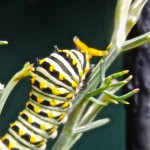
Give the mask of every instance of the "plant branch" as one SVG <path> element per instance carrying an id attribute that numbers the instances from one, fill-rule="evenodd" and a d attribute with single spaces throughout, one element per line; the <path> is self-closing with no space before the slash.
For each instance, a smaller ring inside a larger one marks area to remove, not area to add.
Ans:
<path id="1" fill-rule="evenodd" d="M 112 37 L 111 42 L 114 48 L 116 48 L 116 51 L 119 50 L 122 45 L 122 44 L 126 38 L 126 28 L 128 17 L 128 15 L 131 3 L 132 3 L 132 0 L 118 0 L 115 13 L 114 28 L 114 32 Z"/>
<path id="2" fill-rule="evenodd" d="M 5 45 L 9 43 L 6 41 L 0 41 L 0 46 L 3 45 Z"/>
<path id="3" fill-rule="evenodd" d="M 123 44 L 122 48 L 122 52 L 127 51 L 140 46 L 142 45 L 150 42 L 150 32 L 146 33 L 142 35 L 137 37 L 130 40 L 125 41 Z"/>
<path id="4" fill-rule="evenodd" d="M 106 124 L 111 121 L 109 120 L 111 119 L 106 118 L 105 119 L 101 119 L 93 122 L 91 123 L 89 123 L 83 126 L 77 127 L 76 126 L 73 130 L 73 134 L 82 133 L 96 128 Z"/>
<path id="5" fill-rule="evenodd" d="M 145 5 L 147 1 L 148 0 L 134 0 L 134 1 L 130 8 L 128 19 L 126 29 L 126 35 L 128 35 L 128 34 L 131 30 L 134 25 L 135 25 L 139 18 L 142 10 Z"/>
<path id="6" fill-rule="evenodd" d="M 21 71 L 20 71 L 14 75 L 5 88 L 3 93 L 2 94 L 1 98 L 0 99 L 0 115 L 2 111 L 2 110 L 7 99 L 9 95 L 13 89 L 21 79 L 27 76 L 31 76 L 29 75 L 33 76 L 32 70 L 33 72 L 34 70 L 34 68 L 32 64 L 28 63 L 26 63 Z"/>

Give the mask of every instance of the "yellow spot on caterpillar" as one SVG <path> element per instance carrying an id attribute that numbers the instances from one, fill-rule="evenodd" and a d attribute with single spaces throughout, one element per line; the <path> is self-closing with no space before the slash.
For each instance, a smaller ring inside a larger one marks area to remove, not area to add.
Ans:
<path id="1" fill-rule="evenodd" d="M 77 62 L 74 58 L 72 64 L 72 65 L 76 65 L 77 63 Z"/>
<path id="2" fill-rule="evenodd" d="M 29 116 L 28 121 L 31 125 L 33 122 L 32 118 L 30 117 Z"/>
<path id="3" fill-rule="evenodd" d="M 35 143 L 36 141 L 37 140 L 33 137 L 31 137 L 30 140 L 31 143 Z"/>
<path id="4" fill-rule="evenodd" d="M 42 124 L 40 125 L 40 129 L 41 129 L 45 131 L 46 130 L 46 126 Z"/>
<path id="5" fill-rule="evenodd" d="M 19 134 L 18 132 L 19 136 L 23 136 L 25 134 L 23 130 L 19 129 Z"/>
<path id="6" fill-rule="evenodd" d="M 73 81 L 72 83 L 72 87 L 77 87 L 77 86 L 76 82 Z"/>
<path id="7" fill-rule="evenodd" d="M 49 112 L 48 115 L 49 118 L 53 118 L 54 117 L 53 114 Z"/>
<path id="8" fill-rule="evenodd" d="M 60 73 L 59 75 L 59 79 L 62 80 L 64 80 L 66 78 L 64 74 Z"/>
<path id="9" fill-rule="evenodd" d="M 62 108 L 68 108 L 69 106 L 69 102 L 65 102 L 62 106 Z"/>
<path id="10" fill-rule="evenodd" d="M 87 73 L 89 71 L 90 67 L 89 66 L 85 66 L 87 67 L 84 69 L 84 73 Z"/>
<path id="11" fill-rule="evenodd" d="M 41 142 L 37 145 L 38 147 L 42 146 L 45 142 L 43 141 Z"/>
<path id="12" fill-rule="evenodd" d="M 37 107 L 34 107 L 34 112 L 39 113 L 40 111 L 41 110 Z"/>
<path id="13" fill-rule="evenodd" d="M 66 56 L 69 57 L 71 55 L 68 53 L 66 53 Z"/>
<path id="14" fill-rule="evenodd" d="M 51 86 L 52 94 L 58 95 L 62 94 L 62 91 L 56 87 L 54 85 L 52 88 Z"/>
<path id="15" fill-rule="evenodd" d="M 20 115 L 24 114 L 24 111 L 23 111 L 19 113 L 21 114 Z"/>
<path id="16" fill-rule="evenodd" d="M 37 102 L 41 103 L 42 101 L 43 103 L 43 98 L 41 97 L 37 97 Z"/>
<path id="17" fill-rule="evenodd" d="M 82 77 L 83 76 L 83 72 L 79 72 L 79 76 Z"/>
<path id="18" fill-rule="evenodd" d="M 3 141 L 8 138 L 6 137 L 8 136 L 5 136 L 7 135 L 3 136 L 1 140 Z"/>
<path id="19" fill-rule="evenodd" d="M 53 127 L 50 131 L 49 133 L 52 133 L 57 130 L 57 127 Z"/>
<path id="20" fill-rule="evenodd" d="M 41 82 L 40 85 L 40 89 L 46 88 L 47 86 L 46 82 Z"/>
<path id="21" fill-rule="evenodd" d="M 66 98 L 70 99 L 73 98 L 73 94 L 71 93 L 67 95 Z"/>
<path id="22" fill-rule="evenodd" d="M 40 65 L 44 63 L 45 61 L 45 59 L 43 59 L 39 61 L 39 63 Z"/>
<path id="23" fill-rule="evenodd" d="M 60 121 L 64 118 L 64 114 L 61 114 L 59 118 L 58 117 L 58 121 Z"/>
<path id="24" fill-rule="evenodd" d="M 10 148 L 8 149 L 13 149 L 14 148 L 14 144 L 12 143 L 10 143 L 8 147 Z"/>
<path id="25" fill-rule="evenodd" d="M 26 106 L 27 106 L 31 103 L 28 102 L 30 101 L 26 102 Z"/>
<path id="26" fill-rule="evenodd" d="M 15 127 L 15 123 L 11 123 L 13 124 L 10 124 L 11 129 L 14 125 Z"/>
<path id="27" fill-rule="evenodd" d="M 85 75 L 90 69 L 90 64 L 89 59 L 90 59 L 88 55 L 87 54 L 86 60 L 87 64 L 84 70 Z"/>
<path id="28" fill-rule="evenodd" d="M 30 91 L 29 94 L 30 98 L 32 95 L 32 91 Z"/>
<path id="29" fill-rule="evenodd" d="M 56 104 L 55 100 L 51 100 L 50 102 L 50 106 L 56 106 Z"/>
<path id="30" fill-rule="evenodd" d="M 33 85 L 36 79 L 36 76 L 35 76 L 33 77 L 32 77 L 31 82 Z"/>
<path id="31" fill-rule="evenodd" d="M 56 69 L 56 67 L 54 65 L 50 65 L 50 68 L 49 69 L 52 73 L 54 69 L 55 71 Z"/>

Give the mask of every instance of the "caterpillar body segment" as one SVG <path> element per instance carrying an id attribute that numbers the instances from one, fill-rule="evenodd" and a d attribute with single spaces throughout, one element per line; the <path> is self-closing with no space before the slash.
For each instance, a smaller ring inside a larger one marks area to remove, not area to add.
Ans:
<path id="1" fill-rule="evenodd" d="M 46 143 L 48 139 L 54 139 L 57 135 L 57 129 L 60 124 L 64 124 L 67 120 L 68 116 L 66 110 L 71 107 L 75 96 L 77 95 L 81 88 L 87 80 L 87 75 L 88 77 L 91 71 L 90 59 L 92 56 L 92 50 L 93 52 L 94 56 L 102 54 L 101 56 L 105 56 L 107 52 L 99 52 L 98 50 L 90 48 L 76 37 L 75 36 L 74 41 L 79 50 L 74 49 L 70 50 L 62 50 L 58 49 L 53 53 L 49 56 L 43 59 L 39 60 L 38 65 L 35 70 L 34 75 L 31 80 L 32 89 L 29 94 L 29 99 L 26 104 L 25 109 L 21 111 L 16 121 L 9 126 L 8 132 L 1 138 L 0 143 L 0 150 L 46 150 Z"/>

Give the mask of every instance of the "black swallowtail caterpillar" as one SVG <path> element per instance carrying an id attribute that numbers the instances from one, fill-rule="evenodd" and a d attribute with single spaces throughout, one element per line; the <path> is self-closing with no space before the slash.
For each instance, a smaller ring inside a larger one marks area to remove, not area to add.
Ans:
<path id="1" fill-rule="evenodd" d="M 57 135 L 57 129 L 60 124 L 64 124 L 67 120 L 67 112 L 63 110 L 71 107 L 73 101 L 75 96 L 77 95 L 87 78 L 90 73 L 91 68 L 90 61 L 91 56 L 105 56 L 109 53 L 106 51 L 102 51 L 92 48 L 90 48 L 76 37 L 75 36 L 74 42 L 78 49 L 66 50 L 60 50 L 58 49 L 49 56 L 43 59 L 39 60 L 38 65 L 35 70 L 34 75 L 31 80 L 32 88 L 31 92 L 29 94 L 29 99 L 24 110 L 19 113 L 18 119 L 13 123 L 9 126 L 8 132 L 1 139 L 4 149 L 9 150 L 44 150 L 46 147 L 46 143 L 49 138 L 54 139 Z"/>

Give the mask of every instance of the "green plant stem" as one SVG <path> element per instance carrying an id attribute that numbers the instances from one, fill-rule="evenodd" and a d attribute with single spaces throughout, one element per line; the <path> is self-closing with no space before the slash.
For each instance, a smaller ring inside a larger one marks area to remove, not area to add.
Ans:
<path id="1" fill-rule="evenodd" d="M 86 108 L 87 104 L 88 103 L 84 103 L 83 105 L 83 102 L 81 106 L 80 103 L 77 108 L 73 111 L 74 112 L 70 114 L 69 117 L 68 121 L 65 125 L 62 132 L 57 141 L 58 144 L 55 145 L 52 149 L 52 150 L 56 149 L 61 150 L 59 149 L 64 150 L 68 150 L 70 147 L 70 143 L 71 145 L 72 141 L 75 141 L 83 134 L 79 133 L 81 134 L 77 134 L 73 135 L 73 127 L 75 127 L 79 121 L 79 120 L 83 113 L 85 108 Z M 73 120 L 71 119 L 74 118 Z"/>
<path id="2" fill-rule="evenodd" d="M 0 99 L 4 91 L 4 85 L 0 83 Z"/>
<path id="3" fill-rule="evenodd" d="M 116 50 L 116 51 L 121 49 L 119 48 L 121 47 L 123 42 L 125 41 L 126 37 L 126 26 L 128 18 L 128 14 L 132 0 L 118 0 L 117 3 L 115 14 L 114 29 L 113 35 L 111 41 L 112 44 Z"/>
<path id="4" fill-rule="evenodd" d="M 147 1 L 148 0 L 134 0 L 134 1 L 130 8 L 129 13 L 127 24 L 126 29 L 126 35 L 128 35 L 128 34 L 131 30 L 134 25 L 135 25 L 139 18 L 142 10 L 145 5 Z"/>
<path id="5" fill-rule="evenodd" d="M 122 48 L 122 52 L 127 51 L 134 48 L 138 47 L 142 45 L 150 42 L 150 32 L 149 32 L 147 33 L 146 33 L 142 35 L 137 37 L 130 40 L 125 41 L 123 44 Z"/>
<path id="6" fill-rule="evenodd" d="M 106 105 L 99 105 L 95 103 L 96 104 L 92 104 L 86 112 L 82 118 L 79 124 L 80 126 L 85 124 L 94 120 L 96 116 L 105 106 Z M 108 98 L 109 100 L 109 97 L 103 94 L 101 94 L 98 98 L 98 100 L 102 103 L 104 103 L 108 105 L 109 103 Z M 122 86 L 120 86 L 117 88 L 114 87 L 114 89 L 111 88 L 110 90 L 108 88 L 108 91 L 112 91 L 111 92 L 111 93 L 115 93 L 117 91 L 123 86 L 126 84 L 122 84 Z M 126 79 L 127 81 L 131 79 L 131 76 L 130 76 Z"/>
<path id="7" fill-rule="evenodd" d="M 9 95 L 13 89 L 19 81 L 14 81 L 13 78 L 9 81 L 8 86 L 6 86 L 6 87 L 3 94 L 2 95 L 0 101 L 0 115 L 2 111 L 2 110 L 7 99 Z"/>
<path id="8" fill-rule="evenodd" d="M 9 95 L 13 89 L 21 79 L 27 76 L 33 75 L 32 71 L 34 70 L 33 65 L 27 62 L 24 66 L 23 69 L 14 75 L 5 88 L 3 93 L 2 94 L 2 95 L 0 99 L 0 115 L 2 111 L 2 110 L 7 99 Z"/>
<path id="9" fill-rule="evenodd" d="M 98 113 L 105 107 L 100 105 L 94 104 L 92 104 L 84 116 L 83 120 L 79 122 L 81 123 L 78 124 L 78 126 L 82 126 L 93 121 L 98 114 Z M 80 134 L 76 134 L 72 135 L 72 140 L 70 142 L 66 143 L 66 144 L 68 148 L 68 149 L 63 149 L 66 150 L 67 150 L 73 146 L 76 142 L 82 135 L 81 132 Z M 63 140 L 63 133 L 61 139 Z M 55 146 L 54 149 L 51 150 L 55 150 Z"/>

